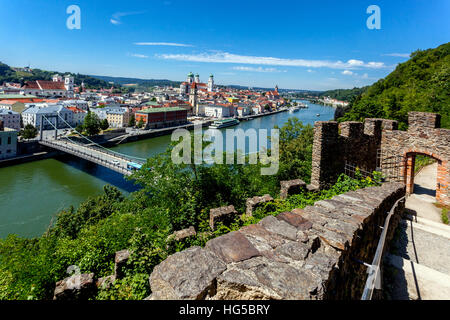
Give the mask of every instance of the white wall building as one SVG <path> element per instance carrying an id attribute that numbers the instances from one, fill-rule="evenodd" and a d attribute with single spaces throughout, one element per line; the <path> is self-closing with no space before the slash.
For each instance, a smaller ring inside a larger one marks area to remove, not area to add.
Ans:
<path id="1" fill-rule="evenodd" d="M 31 107 L 23 111 L 22 116 L 24 126 L 30 124 L 39 129 L 43 122 L 43 128 L 47 130 L 52 129 L 56 126 L 58 129 L 63 128 L 67 128 L 69 123 L 70 126 L 74 126 L 73 119 L 73 112 L 67 109 L 61 105 L 55 105 L 46 107 L 42 108 L 36 107 Z M 50 116 L 59 115 L 58 119 Z M 47 117 L 47 119 L 44 118 Z"/>
<path id="2" fill-rule="evenodd" d="M 85 110 L 85 111 L 89 110 L 89 106 L 87 101 L 83 100 L 64 100 L 66 101 L 62 101 L 61 104 L 66 107 L 73 106 L 77 108 L 78 109 Z"/>
<path id="3" fill-rule="evenodd" d="M 205 106 L 204 110 L 205 114 L 205 116 L 209 117 L 218 118 L 222 118 L 229 117 L 231 116 L 230 112 L 230 108 L 226 106 L 210 105 L 209 106 Z"/>

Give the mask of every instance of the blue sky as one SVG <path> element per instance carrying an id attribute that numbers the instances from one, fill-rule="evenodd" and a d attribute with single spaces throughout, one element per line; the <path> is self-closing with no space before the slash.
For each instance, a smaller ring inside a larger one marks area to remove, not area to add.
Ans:
<path id="1" fill-rule="evenodd" d="M 277 84 L 282 88 L 321 90 L 368 85 L 387 75 L 414 50 L 432 48 L 450 41 L 450 0 L 438 0 L 382 1 L 378 0 L 316 1 L 243 1 L 209 1 L 149 0 L 145 1 L 55 0 L 0 0 L 0 61 L 13 66 L 24 66 L 30 64 L 32 68 L 102 75 L 160 79 L 184 80 L 188 72 L 199 73 L 203 82 L 212 72 L 218 84 L 272 87 Z M 68 30 L 66 8 L 71 5 L 78 5 L 81 10 L 81 30 Z M 381 30 L 369 30 L 365 22 L 370 16 L 365 9 L 374 4 L 381 8 Z"/>

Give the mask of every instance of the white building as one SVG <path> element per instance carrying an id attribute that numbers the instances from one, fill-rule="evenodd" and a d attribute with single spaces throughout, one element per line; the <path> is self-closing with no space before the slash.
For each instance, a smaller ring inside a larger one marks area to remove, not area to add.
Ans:
<path id="1" fill-rule="evenodd" d="M 219 118 L 231 117 L 230 108 L 226 106 L 214 105 L 210 105 L 204 107 L 205 116 L 210 117 L 217 118 L 221 119 Z"/>
<path id="2" fill-rule="evenodd" d="M 59 75 L 55 75 L 52 81 L 37 80 L 33 81 L 27 81 L 22 88 L 22 92 L 25 94 L 29 94 L 41 97 L 74 97 L 74 77 L 70 76 L 65 76 L 64 81 L 62 81 L 62 77 Z"/>
<path id="3" fill-rule="evenodd" d="M 89 106 L 87 101 L 83 100 L 64 100 L 66 101 L 62 101 L 61 104 L 66 107 L 73 106 L 77 108 L 78 109 L 85 110 L 85 111 L 89 110 Z"/>
<path id="4" fill-rule="evenodd" d="M 34 106 L 35 107 L 30 107 L 23 111 L 22 116 L 24 126 L 30 124 L 39 129 L 43 122 L 43 128 L 47 130 L 52 129 L 56 126 L 58 129 L 63 128 L 67 128 L 70 124 L 70 126 L 74 126 L 73 119 L 73 112 L 69 110 L 61 105 L 54 105 L 46 107 L 41 108 Z M 55 116 L 58 116 L 56 120 Z"/>
<path id="5" fill-rule="evenodd" d="M 2 121 L 4 127 L 9 128 L 16 130 L 20 130 L 20 114 L 14 111 L 5 109 L 0 109 L 0 121 Z"/>

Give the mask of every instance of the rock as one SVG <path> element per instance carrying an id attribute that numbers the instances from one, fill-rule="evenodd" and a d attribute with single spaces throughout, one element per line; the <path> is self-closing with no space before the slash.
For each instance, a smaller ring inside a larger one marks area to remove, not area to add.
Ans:
<path id="1" fill-rule="evenodd" d="M 268 202 L 273 201 L 273 198 L 268 194 L 267 194 L 263 196 L 262 197 L 258 196 L 253 197 L 246 200 L 246 215 L 248 216 L 252 216 L 253 211 L 259 206 L 264 203 Z"/>
<path id="2" fill-rule="evenodd" d="M 176 231 L 170 235 L 169 236 L 167 240 L 170 241 L 178 241 L 191 237 L 196 236 L 196 232 L 194 227 L 192 225 L 191 227 L 177 231 Z"/>
<path id="3" fill-rule="evenodd" d="M 288 242 L 278 247 L 274 250 L 276 254 L 279 254 L 287 257 L 295 261 L 300 261 L 304 260 L 307 256 L 310 250 L 309 251 L 309 246 L 303 243 L 299 242 Z"/>
<path id="4" fill-rule="evenodd" d="M 272 216 L 267 216 L 259 222 L 257 223 L 259 224 L 267 230 L 271 232 L 279 235 L 290 240 L 297 240 L 297 229 L 291 225 Z"/>
<path id="5" fill-rule="evenodd" d="M 285 199 L 289 196 L 295 194 L 299 194 L 306 190 L 307 187 L 305 182 L 299 179 L 294 179 L 296 180 L 282 181 L 280 183 L 280 187 L 281 185 L 280 192 L 280 197 L 281 199 Z"/>
<path id="6" fill-rule="evenodd" d="M 266 229 L 260 224 L 254 224 L 241 228 L 240 231 L 243 234 L 248 238 L 255 238 L 261 242 L 265 243 L 272 248 L 274 248 L 282 244 L 286 241 L 283 237 L 275 233 L 271 232 Z"/>
<path id="7" fill-rule="evenodd" d="M 232 204 L 231 206 L 227 206 L 213 209 L 210 210 L 210 228 L 214 231 L 217 223 L 220 222 L 226 225 L 230 225 L 234 220 L 237 214 L 237 212 Z"/>
<path id="8" fill-rule="evenodd" d="M 54 300 L 87 300 L 95 294 L 97 288 L 94 279 L 94 273 L 88 274 L 77 274 L 60 281 L 56 282 L 56 287 L 54 291 Z"/>
<path id="9" fill-rule="evenodd" d="M 115 264 L 114 273 L 115 279 L 120 279 L 124 277 L 125 276 L 124 272 L 128 261 L 130 256 L 130 251 L 126 249 L 122 250 L 115 253 Z"/>
<path id="10" fill-rule="evenodd" d="M 252 300 L 269 299 L 285 300 L 289 299 L 300 300 L 319 298 L 318 293 L 321 289 L 322 279 L 317 275 L 311 272 L 296 268 L 288 264 L 270 260 L 265 257 L 257 257 L 252 259 L 232 265 L 221 275 L 217 278 L 217 291 L 215 299 L 231 299 L 235 300 L 239 299 L 248 299 Z"/>
<path id="11" fill-rule="evenodd" d="M 215 294 L 215 280 L 226 268 L 226 264 L 210 250 L 205 250 L 197 246 L 195 246 L 181 252 L 178 252 L 172 255 L 155 267 L 149 279 L 152 295 L 151 299 L 156 300 L 165 299 L 170 300 L 189 299 L 187 300 L 202 299 Z"/>
<path id="12" fill-rule="evenodd" d="M 259 255 L 261 254 L 242 233 L 235 231 L 208 241 L 206 244 L 205 249 L 212 251 L 226 263 L 243 261 Z"/>
<path id="13" fill-rule="evenodd" d="M 300 230 L 307 230 L 311 228 L 312 227 L 312 223 L 307 220 L 300 215 L 292 212 L 281 212 L 276 218 L 279 220 L 284 221 L 295 227 Z"/>
<path id="14" fill-rule="evenodd" d="M 114 275 L 109 275 L 111 276 L 108 276 L 100 278 L 96 281 L 96 285 L 98 289 L 109 289 L 116 279 Z"/>

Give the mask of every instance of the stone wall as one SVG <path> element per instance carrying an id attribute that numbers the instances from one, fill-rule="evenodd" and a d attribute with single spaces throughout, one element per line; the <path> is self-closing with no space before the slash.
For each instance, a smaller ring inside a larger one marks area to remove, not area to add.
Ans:
<path id="1" fill-rule="evenodd" d="M 382 186 L 363 189 L 337 196 L 330 200 L 319 201 L 313 206 L 282 213 L 276 217 L 268 216 L 256 224 L 244 227 L 239 230 L 208 241 L 204 248 L 194 247 L 172 255 L 155 267 L 149 278 L 152 294 L 148 299 L 356 299 L 360 299 L 367 276 L 367 268 L 358 261 L 371 263 L 374 255 L 386 214 L 398 199 L 405 195 L 405 186 L 399 183 L 387 183 Z M 387 243 L 393 234 L 403 209 L 402 203 L 391 220 Z"/>
<path id="2" fill-rule="evenodd" d="M 339 124 L 334 121 L 316 122 L 312 160 L 311 188 L 324 188 L 336 182 L 339 175 L 344 172 L 346 162 L 352 164 L 363 170 L 370 172 L 380 169 L 389 181 L 395 180 L 404 182 L 407 186 L 407 193 L 412 193 L 414 188 L 414 162 L 416 154 L 423 154 L 435 158 L 438 162 L 438 174 L 436 190 L 437 201 L 446 205 L 450 205 L 450 191 L 449 187 L 450 181 L 450 129 L 440 129 L 440 114 L 417 112 L 409 112 L 409 131 L 401 131 L 397 130 L 398 125 L 396 121 L 383 119 L 366 119 L 364 123 L 356 122 L 344 122 Z"/>
<path id="3" fill-rule="evenodd" d="M 406 184 L 406 193 L 413 193 L 414 189 L 414 174 L 415 156 L 418 154 L 427 155 L 437 160 L 438 166 L 436 192 L 436 200 L 441 203 L 446 205 L 450 205 L 450 190 L 449 186 L 450 182 L 450 130 L 440 128 L 440 114 L 417 112 L 409 112 L 409 131 L 387 130 L 383 131 L 381 146 L 382 153 L 381 166 L 383 172 L 389 175 L 389 168 L 383 168 L 383 162 L 390 163 L 389 159 L 395 155 L 400 156 L 401 166 L 401 178 Z"/>
<path id="4" fill-rule="evenodd" d="M 381 119 L 366 119 L 364 123 L 358 122 L 344 122 L 339 124 L 335 121 L 315 122 L 315 129 L 312 162 L 311 187 L 319 188 L 323 188 L 335 183 L 339 175 L 344 172 L 346 162 L 356 165 L 361 169 L 370 172 L 376 170 L 377 166 L 377 152 L 381 144 L 382 128 L 390 128 L 394 125 L 392 121 Z"/>

